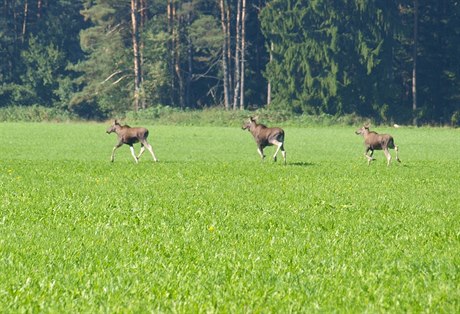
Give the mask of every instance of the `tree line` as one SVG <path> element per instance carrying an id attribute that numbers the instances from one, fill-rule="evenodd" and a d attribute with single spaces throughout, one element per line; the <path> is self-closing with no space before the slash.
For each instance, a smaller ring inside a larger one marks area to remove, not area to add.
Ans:
<path id="1" fill-rule="evenodd" d="M 38 105 L 71 111 L 85 118 L 105 117 L 129 111 L 138 111 L 159 105 L 196 109 L 218 106 L 231 110 L 263 108 L 280 109 L 301 113 L 338 115 L 353 114 L 370 117 L 382 122 L 415 123 L 459 123 L 460 116 L 460 0 L 400 0 L 394 1 L 370 0 L 105 0 L 2 0 L 0 26 L 0 107 Z"/>

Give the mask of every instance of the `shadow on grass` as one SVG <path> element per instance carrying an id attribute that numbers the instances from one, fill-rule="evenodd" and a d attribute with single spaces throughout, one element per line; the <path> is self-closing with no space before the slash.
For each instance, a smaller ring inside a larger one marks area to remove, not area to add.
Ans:
<path id="1" fill-rule="evenodd" d="M 291 166 L 304 167 L 314 166 L 316 164 L 309 162 L 289 162 L 288 161 L 287 166 Z"/>

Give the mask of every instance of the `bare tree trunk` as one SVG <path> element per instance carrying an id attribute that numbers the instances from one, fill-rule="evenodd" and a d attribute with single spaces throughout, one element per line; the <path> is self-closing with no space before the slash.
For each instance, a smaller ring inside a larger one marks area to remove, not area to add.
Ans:
<path id="1" fill-rule="evenodd" d="M 222 59 L 223 77 L 224 99 L 224 106 L 228 111 L 230 104 L 229 84 L 228 65 L 228 58 L 227 54 L 228 48 L 228 33 L 226 20 L 225 5 L 224 0 L 220 0 L 219 5 L 220 3 L 222 32 L 224 36 L 223 42 L 222 53 Z"/>
<path id="2" fill-rule="evenodd" d="M 175 22 L 173 33 L 173 41 L 175 42 L 174 47 L 175 47 L 174 56 L 174 67 L 177 78 L 177 80 L 179 87 L 179 105 L 182 109 L 185 107 L 184 102 L 184 83 L 180 60 L 181 60 L 181 50 L 180 52 L 181 47 L 180 32 L 181 22 L 181 18 L 177 18 L 175 6 L 173 9 L 174 18 L 176 16 L 177 26 Z"/>
<path id="3" fill-rule="evenodd" d="M 26 42 L 25 41 L 26 32 L 27 28 L 27 24 L 28 10 L 28 1 L 26 0 L 24 6 L 24 13 L 22 29 L 22 43 Z"/>
<path id="4" fill-rule="evenodd" d="M 226 27 L 227 32 L 226 36 L 227 42 L 227 60 L 228 64 L 227 66 L 229 95 L 229 107 L 231 106 L 232 94 L 233 89 L 234 85 L 232 74 L 233 64 L 232 44 L 231 27 L 231 9 L 230 5 L 227 4 L 226 9 L 227 7 L 226 14 L 226 19 L 227 29 Z"/>
<path id="5" fill-rule="evenodd" d="M 174 53 L 175 49 L 174 44 L 173 30 L 174 26 L 173 5 L 173 0 L 168 0 L 167 9 L 167 14 L 168 35 L 169 33 L 171 39 L 169 43 L 170 58 L 169 63 L 170 85 L 170 101 L 171 105 L 174 105 L 175 99 L 174 94 L 175 90 L 175 86 L 174 63 Z"/>
<path id="6" fill-rule="evenodd" d="M 245 62 L 246 40 L 245 32 L 246 16 L 246 0 L 242 0 L 242 22 L 241 43 L 241 75 L 240 84 L 241 82 L 240 91 L 240 110 L 244 110 L 245 105 L 244 102 L 244 89 L 245 67 Z"/>
<path id="7" fill-rule="evenodd" d="M 141 68 L 139 46 L 139 42 L 138 19 L 137 15 L 138 13 L 138 0 L 131 0 L 131 11 L 132 33 L 133 52 L 134 70 L 134 111 L 137 112 L 139 108 L 139 104 L 141 81 Z"/>
<path id="8" fill-rule="evenodd" d="M 418 30 L 418 0 L 414 0 L 414 33 L 413 56 L 413 60 L 412 83 L 412 101 L 413 121 L 413 125 L 417 125 L 418 121 L 417 112 L 417 58 Z"/>
<path id="9" fill-rule="evenodd" d="M 268 80 L 267 89 L 267 106 L 268 108 L 271 102 L 271 84 L 270 80 Z M 269 59 L 269 63 L 271 63 L 273 59 L 273 55 L 272 53 L 274 46 L 273 42 L 270 43 Z"/>
<path id="10" fill-rule="evenodd" d="M 236 110 L 240 94 L 239 90 L 240 86 L 240 65 L 241 35 L 241 0 L 237 0 L 237 5 L 236 28 L 236 32 L 235 55 L 235 68 L 234 81 L 235 81 L 233 98 L 233 110 Z"/>
<path id="11" fill-rule="evenodd" d="M 187 107 L 191 107 L 191 87 L 192 75 L 193 67 L 192 69 L 193 61 L 192 40 L 190 35 L 188 32 L 187 37 L 187 49 L 188 59 L 187 57 L 188 69 L 186 79 L 186 87 L 185 104 Z M 190 28 L 192 16 L 190 10 L 187 15 L 187 26 L 189 30 Z M 192 7 L 192 0 L 189 0 L 190 7 Z"/>
<path id="12" fill-rule="evenodd" d="M 148 10 L 147 5 L 147 0 L 140 0 L 140 29 L 141 33 L 143 31 L 148 18 L 147 15 Z M 140 39 L 140 67 L 141 71 L 140 75 L 141 85 L 142 87 L 144 83 L 144 55 L 143 53 L 145 49 L 145 43 L 142 37 Z M 141 98 L 141 107 L 142 109 L 146 109 L 146 98 L 144 92 Z"/>
<path id="13" fill-rule="evenodd" d="M 14 38 L 14 42 L 18 42 L 20 38 L 21 31 L 22 31 L 19 26 L 21 22 L 20 21 L 20 13 L 16 10 L 19 10 L 14 2 L 10 4 L 11 5 L 13 17 L 13 22 Z"/>
<path id="14" fill-rule="evenodd" d="M 168 31 L 171 37 L 170 46 L 170 62 L 169 67 L 171 78 L 171 90 L 170 97 L 172 106 L 176 99 L 177 94 L 179 98 L 179 106 L 184 109 L 184 85 L 183 72 L 181 66 L 181 55 L 180 51 L 181 47 L 180 28 L 181 26 L 182 18 L 178 18 L 176 8 L 176 4 L 175 0 L 168 0 L 168 4 L 167 8 L 168 12 Z M 178 85 L 179 90 L 176 94 L 176 80 Z"/>
<path id="15" fill-rule="evenodd" d="M 139 11 L 140 15 L 140 21 L 141 27 L 144 27 L 146 22 L 147 22 L 148 17 L 147 15 L 148 13 L 147 0 L 140 0 L 140 7 Z"/>
<path id="16" fill-rule="evenodd" d="M 42 8 L 42 0 L 38 0 L 37 3 L 37 18 L 39 19 L 41 18 Z"/>

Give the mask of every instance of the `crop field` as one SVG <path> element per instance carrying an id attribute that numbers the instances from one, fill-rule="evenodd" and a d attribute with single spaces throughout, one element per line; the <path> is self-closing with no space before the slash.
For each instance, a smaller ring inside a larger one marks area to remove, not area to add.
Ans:
<path id="1" fill-rule="evenodd" d="M 355 127 L 335 127 L 285 128 L 288 165 L 271 161 L 274 147 L 266 148 L 266 161 L 260 161 L 252 135 L 235 127 L 199 127 L 146 125 L 150 131 L 149 139 L 160 162 L 155 164 L 147 151 L 136 165 L 126 145 L 117 151 L 114 164 L 109 161 L 117 135 L 105 133 L 108 123 L 1 123 L 0 131 L 0 313 L 131 313 L 154 312 L 177 313 L 219 313 L 404 312 L 459 313 L 460 307 L 460 130 L 445 128 L 375 128 L 377 132 L 392 134 L 400 148 L 401 165 L 394 161 L 388 168 L 382 151 L 375 151 L 376 161 L 367 166 L 361 137 L 354 134 Z"/>

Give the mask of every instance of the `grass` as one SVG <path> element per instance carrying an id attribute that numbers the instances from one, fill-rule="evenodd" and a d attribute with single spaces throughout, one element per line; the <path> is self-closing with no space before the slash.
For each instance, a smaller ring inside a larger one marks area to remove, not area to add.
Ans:
<path id="1" fill-rule="evenodd" d="M 116 136 L 105 134 L 105 124 L 2 123 L 0 129 L 0 307 L 5 312 L 256 312 L 439 312 L 454 313 L 460 310 L 460 198 L 459 129 L 425 128 L 377 129 L 382 132 L 391 132 L 400 148 L 401 164 L 394 163 L 388 168 L 382 152 L 375 152 L 376 160 L 368 167 L 363 154 L 362 139 L 353 134 L 353 127 L 311 128 L 286 128 L 287 166 L 260 161 L 250 134 L 233 127 L 148 126 L 151 132 L 150 139 L 160 163 L 153 163 L 148 153 L 135 165 L 127 147 L 119 148 L 113 164 L 108 161 Z"/>

